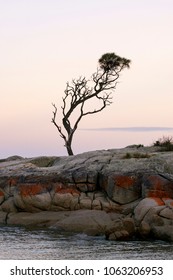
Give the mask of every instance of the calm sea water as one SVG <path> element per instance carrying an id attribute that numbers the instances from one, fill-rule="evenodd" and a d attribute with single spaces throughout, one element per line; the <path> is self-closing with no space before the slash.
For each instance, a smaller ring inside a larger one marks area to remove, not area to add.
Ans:
<path id="1" fill-rule="evenodd" d="M 75 154 L 80 153 L 87 151 L 106 149 L 110 149 L 123 148 L 130 145 L 137 144 L 141 144 L 145 146 L 151 146 L 157 140 L 163 137 L 173 137 L 173 127 L 122 127 L 116 128 L 112 127 L 112 128 L 88 129 L 79 129 L 76 133 L 75 138 L 73 144 Z"/>
<path id="2" fill-rule="evenodd" d="M 75 133 L 72 146 L 73 148 L 74 154 L 77 154 L 89 151 L 123 148 L 130 145 L 137 144 L 141 144 L 145 146 L 150 146 L 156 141 L 164 136 L 167 137 L 173 137 L 173 127 L 115 127 L 109 127 L 111 128 L 82 129 L 78 129 Z M 6 148 L 6 143 L 2 143 L 2 147 L 0 151 L 0 158 L 5 158 L 14 155 L 18 155 L 24 157 L 44 156 L 48 155 L 59 156 L 63 156 L 67 155 L 66 149 L 64 148 L 64 144 L 60 137 L 57 135 L 59 138 L 55 138 L 51 144 L 47 140 L 47 144 L 38 142 L 40 143 L 35 142 L 34 145 L 27 144 L 23 145 L 15 143 Z M 60 141 L 57 145 L 57 139 Z"/>
<path id="3" fill-rule="evenodd" d="M 76 235 L 58 233 L 54 230 L 47 229 L 31 230 L 19 227 L 0 226 L 0 259 L 11 259 L 15 260 L 20 259 L 26 260 L 52 259 L 60 260 L 67 259 L 71 260 L 76 259 L 105 259 L 109 260 L 118 259 L 165 259 L 173 260 L 173 243 L 169 243 L 161 241 L 132 241 L 124 242 L 108 241 L 103 238 L 105 237 L 92 237 L 82 234 L 74 234 Z"/>

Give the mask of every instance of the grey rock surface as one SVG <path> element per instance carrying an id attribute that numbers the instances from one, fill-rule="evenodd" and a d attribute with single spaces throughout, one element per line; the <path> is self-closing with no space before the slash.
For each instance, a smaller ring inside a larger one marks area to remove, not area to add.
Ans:
<path id="1" fill-rule="evenodd" d="M 49 157 L 23 158 L 16 156 L 11 157 L 7 159 L 0 160 L 0 223 L 11 224 L 19 224 L 37 226 L 52 226 L 59 230 L 83 232 L 90 234 L 105 234 L 107 239 L 116 240 L 129 239 L 135 236 L 141 236 L 141 238 L 150 238 L 150 237 L 173 241 L 172 229 L 173 221 L 173 152 L 159 152 L 156 147 L 142 147 L 134 146 L 122 149 L 118 149 L 95 151 L 68 157 Z"/>

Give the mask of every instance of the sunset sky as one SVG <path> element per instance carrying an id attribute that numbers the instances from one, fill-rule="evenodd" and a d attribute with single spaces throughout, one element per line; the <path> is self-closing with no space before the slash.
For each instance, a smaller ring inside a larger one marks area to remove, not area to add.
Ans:
<path id="1" fill-rule="evenodd" d="M 173 0 L 35 0 L 0 0 L 0 98 L 0 158 L 16 154 L 27 157 L 42 155 L 65 155 L 66 151 L 62 140 L 51 122 L 52 114 L 52 102 L 57 104 L 61 121 L 61 109 L 63 93 L 67 82 L 82 75 L 88 78 L 97 70 L 98 60 L 105 52 L 114 52 L 118 55 L 128 58 L 132 61 L 131 68 L 122 72 L 113 100 L 113 104 L 97 115 L 87 117 L 81 121 L 78 131 L 74 140 L 74 148 L 76 153 L 98 148 L 115 148 L 127 144 L 128 136 L 119 133 L 117 137 L 113 132 L 103 133 L 85 129 L 120 127 L 173 127 L 173 88 L 172 75 L 173 53 Z M 140 135 L 140 142 L 148 143 L 146 133 Z"/>

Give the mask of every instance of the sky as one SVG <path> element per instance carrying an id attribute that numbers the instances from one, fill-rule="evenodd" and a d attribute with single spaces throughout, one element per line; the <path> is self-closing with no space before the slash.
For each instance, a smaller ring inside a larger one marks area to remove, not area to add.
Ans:
<path id="1" fill-rule="evenodd" d="M 115 93 L 113 97 L 113 103 L 103 111 L 93 116 L 86 116 L 81 122 L 75 136 L 73 145 L 76 153 L 103 148 L 115 148 L 139 139 L 145 143 L 149 143 L 148 134 L 135 134 L 134 139 L 130 140 L 130 136 L 106 131 L 105 133 L 87 129 L 121 127 L 172 127 L 173 97 L 172 69 L 173 57 L 173 38 L 172 34 L 173 26 L 173 0 L 167 0 L 48 0 L 0 0 L 0 120 L 0 159 L 16 154 L 26 157 L 45 155 L 66 155 L 66 150 L 63 142 L 51 121 L 53 108 L 51 103 L 56 103 L 58 110 L 58 118 L 61 123 L 61 113 L 62 99 L 67 82 L 80 76 L 91 77 L 98 67 L 98 60 L 105 52 L 113 52 L 132 61 L 130 69 L 122 71 Z M 157 136 L 162 135 L 161 131 Z"/>

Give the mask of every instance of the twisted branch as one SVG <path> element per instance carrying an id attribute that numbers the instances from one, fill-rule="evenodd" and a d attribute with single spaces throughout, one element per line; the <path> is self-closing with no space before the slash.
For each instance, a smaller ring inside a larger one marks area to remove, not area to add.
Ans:
<path id="1" fill-rule="evenodd" d="M 60 135 L 64 140 L 69 155 L 73 154 L 71 147 L 72 139 L 75 132 L 77 128 L 79 123 L 84 116 L 94 114 L 102 111 L 104 108 L 112 103 L 112 93 L 115 89 L 117 85 L 120 73 L 125 67 L 129 67 L 130 60 L 128 60 L 119 57 L 114 54 L 108 54 L 109 61 L 105 63 L 105 57 L 100 67 L 92 76 L 90 81 L 83 77 L 79 77 L 77 80 L 73 79 L 71 84 L 67 83 L 66 88 L 64 92 L 65 96 L 62 98 L 63 104 L 61 108 L 63 117 L 62 119 L 62 123 L 65 129 L 67 135 L 62 132 L 62 128 L 57 124 L 56 120 L 57 112 L 57 108 L 55 104 L 52 104 L 54 108 L 52 122 L 56 127 Z M 89 100 L 95 98 L 103 103 L 99 108 L 88 111 L 84 111 L 84 106 Z M 76 108 L 79 108 L 79 115 L 72 125 L 70 119 L 72 114 Z M 116 58 L 115 61 L 111 60 L 112 56 Z M 93 86 L 89 86 L 90 82 Z"/>

